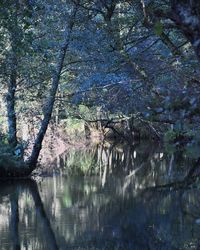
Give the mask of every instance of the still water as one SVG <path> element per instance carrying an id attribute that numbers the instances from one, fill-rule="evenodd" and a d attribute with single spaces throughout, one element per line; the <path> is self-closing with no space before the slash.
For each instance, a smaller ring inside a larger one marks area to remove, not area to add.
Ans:
<path id="1" fill-rule="evenodd" d="M 143 143 L 132 147 L 112 146 L 90 146 L 80 150 L 71 149 L 66 153 L 56 158 L 51 170 L 53 174 L 36 180 L 28 180 L 0 182 L 0 249 L 26 249 L 30 250 L 51 249 L 111 249 L 153 250 L 200 249 L 200 183 L 199 178 L 185 179 L 193 163 L 181 154 L 166 154 L 157 146 Z"/>

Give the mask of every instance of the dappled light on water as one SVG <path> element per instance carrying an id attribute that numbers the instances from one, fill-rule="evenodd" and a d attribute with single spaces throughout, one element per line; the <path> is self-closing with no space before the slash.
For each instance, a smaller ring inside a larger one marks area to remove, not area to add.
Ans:
<path id="1" fill-rule="evenodd" d="M 37 184 L 34 180 L 6 181 L 0 183 L 0 243 L 1 249 L 125 249 L 159 249 L 196 249 L 199 245 L 200 222 L 199 183 L 198 177 L 187 182 L 185 178 L 191 166 L 184 156 L 173 154 L 166 154 L 162 149 L 144 143 L 137 146 L 130 147 L 124 146 L 106 146 L 99 145 L 79 150 L 74 149 L 60 156 L 55 160 L 52 176 L 41 178 Z"/>

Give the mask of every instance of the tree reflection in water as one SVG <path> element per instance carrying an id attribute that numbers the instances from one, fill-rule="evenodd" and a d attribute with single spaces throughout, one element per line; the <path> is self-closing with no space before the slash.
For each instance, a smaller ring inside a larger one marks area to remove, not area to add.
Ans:
<path id="1" fill-rule="evenodd" d="M 191 175 L 191 170 L 194 174 L 192 164 L 183 155 L 167 154 L 157 147 L 145 144 L 131 147 L 104 147 L 100 146 L 88 148 L 79 151 L 73 150 L 56 159 L 54 172 L 58 174 L 46 178 L 38 184 L 32 180 L 27 181 L 23 180 L 0 183 L 0 243 L 1 249 L 109 249 L 153 250 L 198 249 L 200 236 L 200 204 L 199 200 L 200 190 L 198 176 Z"/>
<path id="2" fill-rule="evenodd" d="M 20 248 L 20 243 L 18 229 L 19 216 L 18 199 L 18 190 L 15 191 L 15 192 L 10 195 L 11 212 L 10 225 L 11 238 L 13 241 L 13 250 L 19 250 Z"/>
<path id="3" fill-rule="evenodd" d="M 10 193 L 10 236 L 12 247 L 12 249 L 16 250 L 21 249 L 20 243 L 19 228 L 19 222 L 20 224 L 19 215 L 19 206 L 18 202 L 20 193 L 24 193 L 28 196 L 30 195 L 34 202 L 35 207 L 34 208 L 36 212 L 36 216 L 43 230 L 42 231 L 45 240 L 44 245 L 46 245 L 47 249 L 51 249 L 54 250 L 59 249 L 49 220 L 46 215 L 40 195 L 38 189 L 37 183 L 33 180 L 20 180 L 18 181 L 14 181 L 4 182 L 0 183 L 1 197 Z M 29 247 L 24 241 L 27 249 L 36 249 L 34 245 Z M 43 244 L 41 246 L 37 245 L 41 248 Z"/>

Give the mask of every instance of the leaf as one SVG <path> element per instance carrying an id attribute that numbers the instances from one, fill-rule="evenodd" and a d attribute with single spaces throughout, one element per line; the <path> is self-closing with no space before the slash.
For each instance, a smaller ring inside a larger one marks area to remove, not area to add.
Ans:
<path id="1" fill-rule="evenodd" d="M 186 155 L 191 158 L 194 159 L 198 159 L 200 156 L 200 146 L 198 145 L 191 145 L 187 147 L 186 150 Z"/>
<path id="2" fill-rule="evenodd" d="M 154 31 L 156 35 L 160 36 L 162 34 L 163 30 L 163 26 L 161 22 L 159 21 L 157 21 L 154 26 Z"/>

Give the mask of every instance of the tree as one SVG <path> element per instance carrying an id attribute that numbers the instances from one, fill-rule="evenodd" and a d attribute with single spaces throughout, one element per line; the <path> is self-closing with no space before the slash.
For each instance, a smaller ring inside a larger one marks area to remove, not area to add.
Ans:
<path id="1" fill-rule="evenodd" d="M 68 48 L 71 37 L 72 32 L 75 21 L 77 10 L 76 6 L 74 10 L 72 10 L 72 14 L 70 17 L 69 23 L 66 28 L 64 32 L 64 41 L 60 49 L 56 68 L 54 73 L 52 77 L 52 82 L 50 91 L 49 96 L 45 105 L 46 106 L 43 119 L 41 123 L 41 126 L 38 134 L 36 139 L 34 143 L 33 149 L 29 160 L 29 164 L 31 171 L 36 167 L 37 162 L 42 145 L 43 140 L 47 129 L 51 118 L 55 100 L 60 79 L 64 63 L 66 52 Z"/>
<path id="2" fill-rule="evenodd" d="M 62 71 L 64 64 L 66 54 L 71 38 L 72 33 L 76 18 L 77 8 L 72 5 L 66 6 L 68 15 L 67 18 L 68 18 L 67 23 L 65 20 L 65 29 L 62 33 L 63 38 L 63 42 L 59 43 L 60 50 L 59 51 L 55 68 L 52 72 L 52 82 L 51 87 L 49 92 L 49 96 L 46 101 L 44 109 L 44 115 L 39 132 L 34 143 L 33 149 L 30 157 L 25 167 L 15 169 L 14 166 L 9 169 L 6 174 L 6 170 L 2 170 L 2 174 L 10 176 L 29 175 L 36 166 L 39 154 L 42 146 L 42 142 L 44 138 L 49 122 L 51 118 L 58 87 Z M 17 141 L 16 134 L 16 118 L 14 110 L 15 108 L 15 96 L 17 73 L 17 69 L 18 68 L 14 67 L 14 72 L 12 76 L 12 80 L 9 86 L 9 91 L 13 91 L 8 93 L 9 97 L 8 108 L 8 118 L 10 115 L 10 120 L 12 120 L 11 126 L 9 120 L 9 130 L 15 135 L 10 136 L 9 142 L 12 139 L 13 146 L 16 146 Z M 15 44 L 13 40 L 14 49 L 19 44 Z M 18 34 L 14 33 L 15 39 Z M 16 61 L 16 57 L 14 57 L 14 58 Z M 15 7 L 19 7 L 18 5 Z"/>
<path id="3" fill-rule="evenodd" d="M 116 118 L 135 122 L 132 127 L 148 127 L 150 134 L 155 134 L 157 138 L 161 138 L 168 130 L 175 132 L 175 139 L 184 138 L 183 134 L 192 133 L 198 128 L 199 114 L 199 64 L 188 41 L 192 44 L 198 57 L 199 45 L 198 41 L 199 23 L 198 3 L 194 1 L 164 1 L 154 0 L 146 1 L 140 0 L 134 1 L 109 0 L 99 1 L 71 0 L 67 2 L 50 0 L 20 1 L 5 1 L 1 2 L 0 19 L 2 26 L 0 32 L 1 39 L 0 61 L 0 79 L 3 84 L 0 88 L 1 95 L 7 95 L 8 140 L 13 149 L 20 140 L 21 124 L 25 124 L 25 121 L 32 126 L 36 137 L 31 141 L 33 146 L 23 175 L 28 174 L 35 168 L 42 146 L 43 141 L 51 119 L 56 117 L 56 123 L 64 117 L 78 117 L 85 121 L 96 120 L 100 123 Z M 7 94 L 3 87 L 7 85 Z M 30 140 L 30 134 L 25 140 Z M 11 167 L 9 174 L 14 171 Z M 16 174 L 20 176 L 20 169 Z M 80 107 L 85 107 L 86 112 Z M 5 99 L 1 98 L 2 104 Z"/>
<path id="4" fill-rule="evenodd" d="M 179 29 L 183 32 L 186 37 L 191 43 L 199 60 L 200 60 L 200 3 L 199 1 L 191 0 L 193 1 L 185 0 L 177 1 L 179 0 L 173 0 L 172 3 L 172 17 L 171 15 L 172 20 L 176 23 Z"/>
<path id="5" fill-rule="evenodd" d="M 16 121 L 15 98 L 15 94 L 17 86 L 18 70 L 18 62 L 20 53 L 21 41 L 22 37 L 21 36 L 21 28 L 19 22 L 21 17 L 20 12 L 20 5 L 18 0 L 12 2 L 7 4 L 3 1 L 1 4 L 1 17 L 2 15 L 1 24 L 3 25 L 4 31 L 8 34 L 9 38 L 6 44 L 10 49 L 4 62 L 6 72 L 8 77 L 4 77 L 7 85 L 7 93 L 6 97 L 7 105 L 8 127 L 8 141 L 14 148 L 17 144 L 17 134 Z M 9 22 L 6 20 L 10 20 Z"/>

